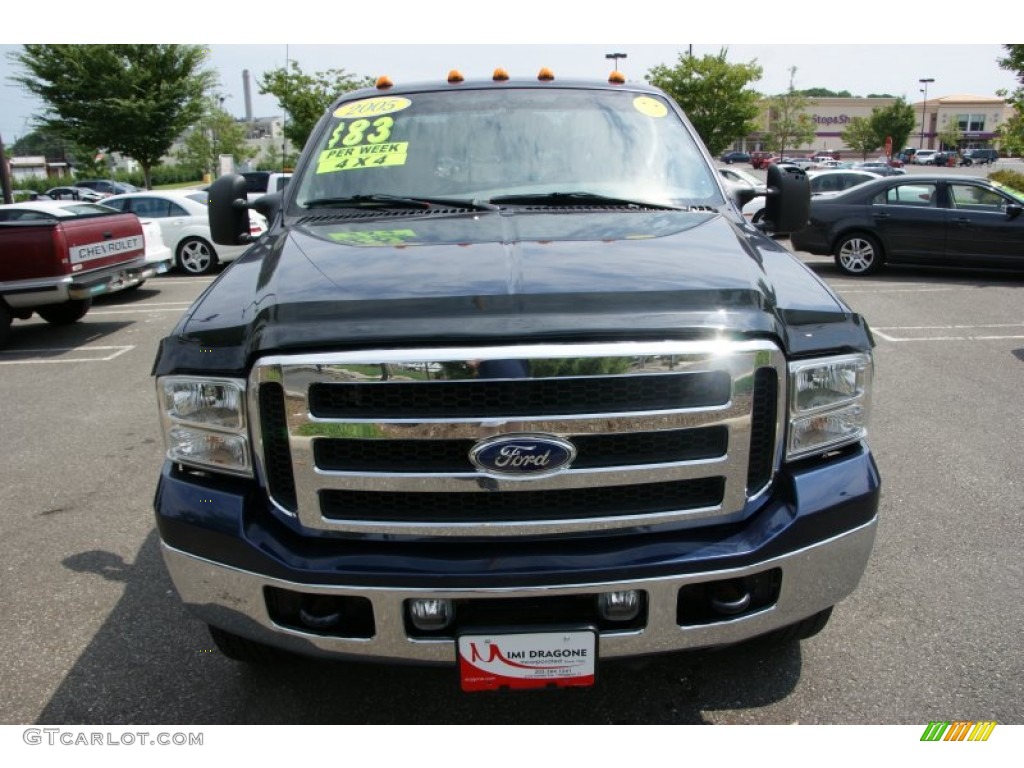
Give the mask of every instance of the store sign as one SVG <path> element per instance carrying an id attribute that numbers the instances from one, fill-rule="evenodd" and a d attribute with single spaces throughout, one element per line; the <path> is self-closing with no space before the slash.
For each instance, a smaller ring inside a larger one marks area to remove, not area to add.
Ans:
<path id="1" fill-rule="evenodd" d="M 845 113 L 837 116 L 812 115 L 812 121 L 819 125 L 845 125 L 853 119 Z"/>

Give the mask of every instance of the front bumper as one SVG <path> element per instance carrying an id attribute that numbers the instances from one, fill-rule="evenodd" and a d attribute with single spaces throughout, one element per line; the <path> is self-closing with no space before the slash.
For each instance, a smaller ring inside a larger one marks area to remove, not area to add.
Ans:
<path id="1" fill-rule="evenodd" d="M 455 645 L 451 638 L 416 636 L 406 621 L 405 601 L 416 598 L 444 598 L 467 601 L 586 595 L 631 589 L 645 593 L 647 610 L 641 626 L 600 631 L 601 658 L 628 657 L 735 643 L 792 624 L 832 606 L 854 590 L 868 563 L 877 525 L 879 478 L 870 452 L 862 446 L 824 463 L 788 469 L 777 477 L 774 493 L 743 523 L 716 527 L 551 541 L 473 543 L 368 541 L 296 534 L 270 519 L 259 491 L 240 481 L 221 482 L 185 475 L 166 464 L 156 499 L 157 520 L 168 570 L 185 604 L 203 621 L 249 639 L 303 654 L 421 663 L 455 663 Z M 278 589 L 310 596 L 359 597 L 372 605 L 373 631 L 366 636 L 346 637 L 296 629 L 273 620 L 267 596 Z M 691 585 L 757 576 L 773 570 L 780 574 L 779 590 L 770 603 L 742 615 L 695 623 L 680 622 L 681 591 Z M 529 631 L 545 631 L 534 623 Z"/>

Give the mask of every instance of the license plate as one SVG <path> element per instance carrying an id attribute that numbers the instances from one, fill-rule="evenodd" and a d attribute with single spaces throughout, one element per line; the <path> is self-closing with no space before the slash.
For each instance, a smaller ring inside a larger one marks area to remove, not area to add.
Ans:
<path id="1" fill-rule="evenodd" d="M 461 635 L 457 642 L 461 687 L 463 691 L 470 692 L 503 689 L 534 689 L 539 688 L 593 686 L 597 654 L 597 633 L 592 630 L 538 633 Z"/>

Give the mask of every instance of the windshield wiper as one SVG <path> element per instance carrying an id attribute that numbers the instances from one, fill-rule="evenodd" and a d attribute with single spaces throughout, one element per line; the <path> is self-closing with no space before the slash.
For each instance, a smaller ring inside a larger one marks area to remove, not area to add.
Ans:
<path id="1" fill-rule="evenodd" d="M 321 198 L 308 201 L 304 204 L 308 208 L 318 208 L 322 207 L 337 208 L 409 208 L 428 209 L 436 207 L 442 207 L 463 208 L 473 210 L 497 210 L 496 206 L 483 201 L 451 198 L 429 197 L 409 197 L 384 194 L 365 194 L 346 197 Z"/>
<path id="2" fill-rule="evenodd" d="M 568 206 L 593 204 L 634 207 L 639 208 L 653 208 L 661 210 L 686 210 L 686 208 L 660 203 L 612 197 L 594 193 L 578 191 L 579 192 L 558 192 L 538 194 L 520 194 L 504 195 L 491 198 L 489 202 L 493 204 L 522 205 L 539 204 L 555 206 L 563 205 Z"/>

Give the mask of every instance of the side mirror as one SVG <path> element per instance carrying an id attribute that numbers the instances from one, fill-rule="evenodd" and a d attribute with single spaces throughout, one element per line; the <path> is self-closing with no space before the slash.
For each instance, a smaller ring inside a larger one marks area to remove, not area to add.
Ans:
<path id="1" fill-rule="evenodd" d="M 762 228 L 773 233 L 789 233 L 801 230 L 806 227 L 809 215 L 810 197 L 810 183 L 805 171 L 793 166 L 781 166 L 772 163 L 768 168 L 767 177 L 767 194 Z"/>
<path id="2" fill-rule="evenodd" d="M 737 185 L 733 188 L 730 191 L 734 201 L 740 210 L 748 203 L 756 197 L 764 193 L 753 187 L 741 187 Z"/>
<path id="3" fill-rule="evenodd" d="M 1016 218 L 1024 211 L 1024 206 L 1012 203 L 1005 206 L 1007 217 L 1010 221 Z"/>
<path id="4" fill-rule="evenodd" d="M 208 187 L 209 205 L 209 220 L 212 238 L 217 245 L 237 245 L 251 243 L 250 225 L 245 178 L 237 174 L 228 174 L 218 178 Z"/>

